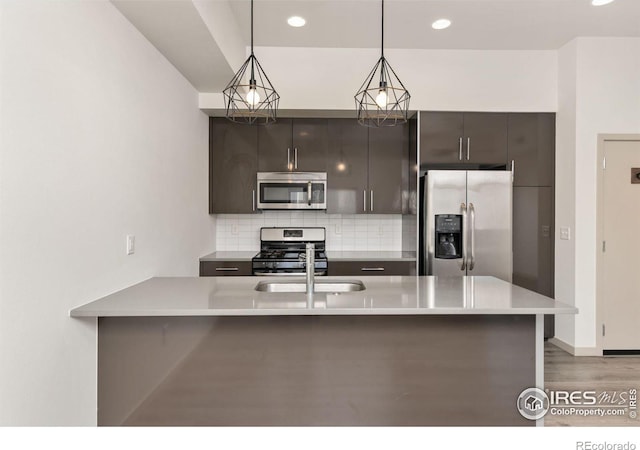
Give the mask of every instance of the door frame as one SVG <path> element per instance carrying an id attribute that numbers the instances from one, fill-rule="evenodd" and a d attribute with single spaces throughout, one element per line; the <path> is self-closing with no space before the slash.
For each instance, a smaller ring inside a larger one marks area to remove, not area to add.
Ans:
<path id="1" fill-rule="evenodd" d="M 596 321 L 595 325 L 596 343 L 596 349 L 599 355 L 603 355 L 604 345 L 604 337 L 602 333 L 602 329 L 604 322 L 604 301 L 603 288 L 604 282 L 603 277 L 604 261 L 602 247 L 602 243 L 604 239 L 604 222 L 603 218 L 604 208 L 604 174 L 603 163 L 605 147 L 606 143 L 614 141 L 623 142 L 635 141 L 640 143 L 640 134 L 598 134 L 597 157 L 597 182 L 596 186 L 597 190 L 596 209 L 596 281 Z"/>

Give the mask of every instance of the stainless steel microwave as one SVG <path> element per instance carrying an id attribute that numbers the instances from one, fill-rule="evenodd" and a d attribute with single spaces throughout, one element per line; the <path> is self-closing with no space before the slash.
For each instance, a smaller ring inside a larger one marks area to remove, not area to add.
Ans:
<path id="1" fill-rule="evenodd" d="M 327 172 L 257 172 L 257 180 L 258 200 L 257 205 L 258 209 L 292 209 L 303 210 L 307 209 L 318 210 L 326 209 Z"/>

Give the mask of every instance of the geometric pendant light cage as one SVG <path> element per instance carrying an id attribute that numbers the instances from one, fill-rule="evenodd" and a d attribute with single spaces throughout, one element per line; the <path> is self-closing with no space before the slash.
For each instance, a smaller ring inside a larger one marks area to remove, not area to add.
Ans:
<path id="1" fill-rule="evenodd" d="M 266 124 L 275 122 L 280 98 L 254 54 L 253 43 L 253 0 L 251 0 L 251 54 L 223 91 L 226 113 L 226 117 L 231 121 L 249 124 Z"/>
<path id="2" fill-rule="evenodd" d="M 381 57 L 368 75 L 355 96 L 358 122 L 362 125 L 372 127 L 392 126 L 407 122 L 410 97 L 409 93 L 384 56 L 384 0 L 382 0 L 382 26 Z"/>

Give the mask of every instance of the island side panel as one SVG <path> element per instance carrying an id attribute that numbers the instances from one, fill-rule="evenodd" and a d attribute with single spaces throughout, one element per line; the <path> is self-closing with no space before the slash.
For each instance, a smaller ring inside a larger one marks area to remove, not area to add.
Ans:
<path id="1" fill-rule="evenodd" d="M 98 319 L 98 425 L 122 425 L 126 419 L 149 395 L 190 353 L 209 333 L 215 318 L 206 317 L 104 317 Z"/>
<path id="2" fill-rule="evenodd" d="M 124 425 L 282 425 L 355 425 L 390 426 L 503 425 L 531 426 L 536 424 L 521 417 L 515 406 L 518 394 L 536 383 L 536 331 L 534 315 L 453 316 L 321 316 L 221 317 L 198 347 L 158 387 L 126 421 Z"/>

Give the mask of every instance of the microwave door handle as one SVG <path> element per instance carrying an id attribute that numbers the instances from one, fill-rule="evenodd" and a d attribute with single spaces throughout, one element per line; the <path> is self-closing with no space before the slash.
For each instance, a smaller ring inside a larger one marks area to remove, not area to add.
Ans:
<path id="1" fill-rule="evenodd" d="M 310 180 L 308 183 L 308 206 L 311 206 L 312 204 L 312 183 Z"/>

